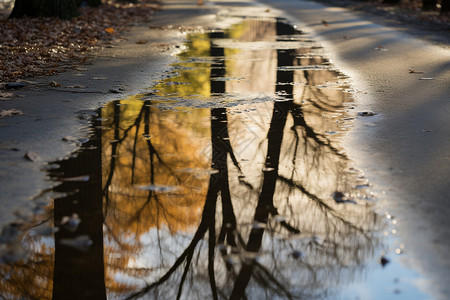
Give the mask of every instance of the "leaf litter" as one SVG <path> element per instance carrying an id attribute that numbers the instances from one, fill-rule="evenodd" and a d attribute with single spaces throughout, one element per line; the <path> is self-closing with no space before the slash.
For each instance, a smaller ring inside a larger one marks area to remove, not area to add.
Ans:
<path id="1" fill-rule="evenodd" d="M 150 21 L 153 13 L 159 9 L 159 0 L 141 0 L 136 3 L 126 3 L 116 0 L 103 1 L 103 6 L 95 8 L 88 7 L 80 8 L 80 16 L 71 20 L 61 20 L 57 18 L 35 18 L 7 19 L 5 15 L 0 16 L 0 83 L 33 76 L 52 75 L 68 69 L 76 69 L 78 65 L 86 62 L 93 51 L 106 47 L 121 40 L 120 34 L 126 31 L 128 25 Z"/>

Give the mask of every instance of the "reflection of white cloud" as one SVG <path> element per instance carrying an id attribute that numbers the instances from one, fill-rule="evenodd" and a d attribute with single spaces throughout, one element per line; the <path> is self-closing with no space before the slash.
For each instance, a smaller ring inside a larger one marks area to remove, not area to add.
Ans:
<path id="1" fill-rule="evenodd" d="M 436 287 L 430 279 L 422 278 L 415 278 L 411 280 L 412 285 L 414 286 L 425 293 L 429 293 L 431 291 L 436 290 Z M 433 299 L 430 295 L 428 298 L 422 300 L 431 300 Z M 442 295 L 441 296 L 435 295 L 440 299 L 444 299 Z"/>

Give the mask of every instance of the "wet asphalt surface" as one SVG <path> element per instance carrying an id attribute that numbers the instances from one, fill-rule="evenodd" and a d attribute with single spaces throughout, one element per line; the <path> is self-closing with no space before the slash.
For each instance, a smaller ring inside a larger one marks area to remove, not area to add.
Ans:
<path id="1" fill-rule="evenodd" d="M 449 268 L 445 255 L 449 249 L 446 204 L 449 190 L 448 135 L 448 51 L 441 45 L 433 46 L 371 22 L 370 17 L 349 15 L 339 9 L 326 9 L 311 2 L 278 2 L 274 4 L 280 11 L 246 2 L 219 3 L 200 7 L 186 3 L 173 3 L 155 19 L 154 26 L 167 25 L 168 19 L 177 20 L 176 28 L 148 30 L 140 28 L 134 31 L 129 43 L 101 53 L 93 65 L 86 66 L 86 71 L 70 72 L 53 77 L 33 80 L 25 88 L 14 92 L 24 97 L 0 103 L 0 110 L 18 109 L 24 114 L 0 119 L 1 127 L 0 158 L 2 162 L 1 178 L 2 224 L 30 219 L 30 214 L 41 211 L 56 195 L 45 192 L 61 183 L 48 180 L 55 165 L 46 163 L 70 158 L 74 150 L 82 148 L 95 130 L 91 123 L 91 119 L 100 118 L 95 111 L 101 105 L 130 96 L 149 92 L 148 88 L 157 81 L 166 78 L 168 65 L 176 60 L 172 54 L 180 52 L 187 31 L 196 31 L 196 26 L 225 27 L 237 22 L 236 17 L 252 15 L 272 17 L 285 15 L 287 10 L 289 20 L 307 31 L 311 37 L 324 43 L 326 53 L 338 69 L 349 75 L 356 102 L 355 121 L 346 142 L 349 148 L 344 148 L 358 170 L 362 170 L 377 198 L 376 212 L 382 215 L 395 215 L 395 229 L 402 247 L 404 265 L 420 272 L 425 280 L 425 290 L 434 291 L 432 297 L 445 299 L 448 294 L 446 280 Z M 49 89 L 47 83 L 52 80 L 68 85 L 78 85 L 87 87 L 81 91 L 77 89 Z M 143 35 L 152 42 L 144 49 L 132 42 L 142 39 Z M 412 79 L 408 70 L 413 68 L 427 73 Z M 423 53 L 436 53 L 425 61 Z M 338 195 L 333 200 L 346 201 Z M 23 157 L 31 153 L 32 161 Z M 403 297 L 412 298 L 404 292 Z"/>

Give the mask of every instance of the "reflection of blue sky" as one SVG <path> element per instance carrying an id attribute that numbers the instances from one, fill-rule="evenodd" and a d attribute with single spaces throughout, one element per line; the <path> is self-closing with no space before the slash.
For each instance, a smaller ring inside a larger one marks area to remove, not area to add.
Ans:
<path id="1" fill-rule="evenodd" d="M 385 256 L 391 261 L 383 268 L 377 261 L 368 266 L 365 277 L 351 284 L 342 291 L 341 297 L 335 300 L 377 300 L 381 299 L 386 300 L 426 300 L 437 299 L 426 292 L 431 290 L 432 287 L 430 282 L 416 271 L 405 266 L 407 254 L 395 254 L 393 250 Z M 389 237 L 391 249 L 395 249 L 395 238 Z"/>

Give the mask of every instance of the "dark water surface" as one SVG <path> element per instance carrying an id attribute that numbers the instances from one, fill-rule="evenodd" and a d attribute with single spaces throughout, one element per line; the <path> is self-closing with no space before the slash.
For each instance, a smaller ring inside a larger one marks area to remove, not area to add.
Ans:
<path id="1" fill-rule="evenodd" d="M 342 292 L 348 287 L 364 281 L 373 270 L 384 270 L 379 262 L 388 246 L 385 236 L 387 224 L 385 215 L 377 213 L 366 179 L 351 164 L 341 145 L 342 136 L 349 130 L 354 114 L 347 79 L 321 55 L 321 48 L 299 31 L 282 20 L 249 18 L 227 30 L 189 34 L 179 54 L 179 61 L 161 82 L 155 84 L 149 92 L 109 103 L 92 116 L 92 136 L 73 157 L 54 163 L 48 175 L 58 183 L 51 193 L 53 201 L 42 208 L 32 224 L 11 224 L 2 235 L 1 297 L 5 299 L 119 299 L 127 298 L 165 299 L 366 299 L 363 292 Z M 398 296 L 402 291 L 389 290 L 390 295 Z"/>

